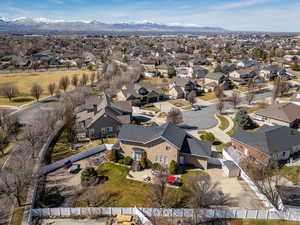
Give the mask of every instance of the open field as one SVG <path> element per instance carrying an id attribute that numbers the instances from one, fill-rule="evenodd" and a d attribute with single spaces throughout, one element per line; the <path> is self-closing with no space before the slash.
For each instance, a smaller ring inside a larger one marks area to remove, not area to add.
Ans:
<path id="1" fill-rule="evenodd" d="M 78 74 L 80 78 L 84 72 L 89 75 L 92 71 L 84 70 L 86 71 L 80 70 L 72 70 L 68 71 L 44 72 L 24 73 L 20 73 L 4 74 L 0 75 L 0 86 L 4 84 L 9 84 L 7 83 L 14 84 L 18 88 L 20 93 L 20 97 L 16 98 L 11 102 L 7 98 L 0 97 L 0 104 L 7 105 L 16 105 L 16 106 L 24 104 L 33 100 L 30 96 L 30 90 L 33 84 L 37 83 L 42 86 L 44 90 L 43 97 L 50 95 L 48 92 L 47 87 L 49 83 L 56 83 L 57 87 L 61 77 L 65 75 L 71 78 L 74 74 Z M 73 88 L 70 84 L 69 89 Z"/>

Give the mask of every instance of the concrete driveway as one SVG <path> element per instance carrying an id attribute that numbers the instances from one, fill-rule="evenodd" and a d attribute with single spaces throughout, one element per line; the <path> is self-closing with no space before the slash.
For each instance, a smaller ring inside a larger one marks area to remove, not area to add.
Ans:
<path id="1" fill-rule="evenodd" d="M 191 111 L 193 110 L 183 112 L 183 116 L 184 124 L 189 126 L 193 127 L 198 130 L 203 130 L 212 128 L 216 126 L 217 126 L 218 122 L 214 115 L 215 115 L 217 111 L 215 105 L 210 105 L 198 111 Z"/>

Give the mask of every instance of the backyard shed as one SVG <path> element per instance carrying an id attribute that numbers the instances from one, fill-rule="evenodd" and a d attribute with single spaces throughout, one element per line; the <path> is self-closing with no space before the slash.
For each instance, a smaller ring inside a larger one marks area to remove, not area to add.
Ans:
<path id="1" fill-rule="evenodd" d="M 223 162 L 223 167 L 222 165 L 223 170 L 227 177 L 238 177 L 240 174 L 240 169 L 233 161 L 227 160 Z"/>

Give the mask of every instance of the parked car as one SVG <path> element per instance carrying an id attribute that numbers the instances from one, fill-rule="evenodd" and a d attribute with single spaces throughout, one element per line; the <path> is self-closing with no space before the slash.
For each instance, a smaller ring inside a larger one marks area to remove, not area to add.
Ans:
<path id="1" fill-rule="evenodd" d="M 202 107 L 198 105 L 196 105 L 192 107 L 193 112 L 194 111 L 198 111 L 202 109 Z"/>
<path id="2" fill-rule="evenodd" d="M 167 183 L 171 185 L 177 186 L 181 186 L 182 184 L 181 180 L 179 180 L 181 179 L 175 176 L 168 176 L 167 179 Z"/>

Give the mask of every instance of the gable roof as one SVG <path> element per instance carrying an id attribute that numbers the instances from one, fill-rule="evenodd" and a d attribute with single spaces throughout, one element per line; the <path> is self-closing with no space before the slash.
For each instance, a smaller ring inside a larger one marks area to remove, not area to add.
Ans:
<path id="1" fill-rule="evenodd" d="M 120 128 L 119 137 L 120 141 L 125 141 L 142 144 L 146 144 L 158 139 L 162 139 L 172 144 L 175 148 L 184 153 L 200 156 L 207 157 L 211 156 L 211 143 L 207 142 L 201 141 L 187 134 L 184 129 L 179 128 L 175 124 L 171 123 L 167 123 L 161 126 L 142 126 L 127 124 L 129 125 L 124 125 Z"/>
<path id="2" fill-rule="evenodd" d="M 233 134 L 232 139 L 237 140 L 237 141 L 253 147 L 258 150 L 268 155 L 270 155 L 273 153 L 283 152 L 291 149 L 295 146 L 300 145 L 300 132 L 288 127 L 282 126 L 270 126 L 264 125 L 258 130 L 254 132 L 249 132 L 239 129 Z"/>
<path id="3" fill-rule="evenodd" d="M 263 109 L 260 110 L 256 112 L 257 115 L 266 117 L 282 121 L 290 123 L 296 120 L 296 119 L 300 119 L 300 106 L 292 103 L 274 103 L 276 104 L 269 105 L 267 108 Z"/>
<path id="4" fill-rule="evenodd" d="M 225 75 L 222 73 L 208 73 L 205 78 L 211 79 L 214 80 L 218 80 L 222 79 Z"/>

